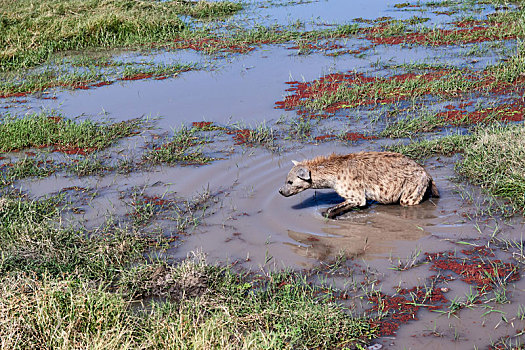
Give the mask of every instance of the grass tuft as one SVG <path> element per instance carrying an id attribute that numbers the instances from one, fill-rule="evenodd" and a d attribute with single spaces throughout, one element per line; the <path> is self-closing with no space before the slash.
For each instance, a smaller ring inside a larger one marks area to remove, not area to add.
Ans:
<path id="1" fill-rule="evenodd" d="M 463 151 L 466 145 L 470 141 L 470 136 L 457 134 L 454 134 L 443 137 L 429 140 L 424 140 L 417 142 L 413 142 L 405 145 L 403 144 L 398 144 L 386 147 L 389 151 L 398 152 L 417 160 L 422 160 L 437 155 L 443 155 L 448 156 Z"/>
<path id="2" fill-rule="evenodd" d="M 515 210 L 523 211 L 525 207 L 525 128 L 524 124 L 516 125 L 508 125 L 497 124 L 478 129 L 474 135 L 474 139 L 465 147 L 463 159 L 458 163 L 457 170 L 471 182 L 482 187 L 493 195 L 507 199 L 514 206 Z"/>
<path id="3" fill-rule="evenodd" d="M 73 121 L 58 114 L 34 113 L 20 118 L 6 117 L 0 122 L 0 152 L 8 152 L 33 147 L 41 148 L 55 146 L 57 150 L 69 153 L 84 153 L 102 149 L 109 146 L 117 139 L 131 135 L 135 132 L 139 124 L 139 120 L 109 124 L 102 124 L 91 121 Z"/>
<path id="4" fill-rule="evenodd" d="M 243 5 L 226 1 L 222 2 L 157 1 L 109 0 L 67 0 L 48 0 L 36 2 L 29 0 L 16 1 L 2 0 L 0 4 L 0 70 L 7 70 L 34 66 L 47 60 L 55 53 L 62 51 L 122 47 L 133 47 L 137 45 L 174 39 L 186 25 L 178 16 L 186 15 L 198 18 L 220 17 L 234 13 L 241 9 Z"/>
<path id="5" fill-rule="evenodd" d="M 165 143 L 160 145 L 155 145 L 153 150 L 150 151 L 143 156 L 145 161 L 155 164 L 168 164 L 199 165 L 206 164 L 214 160 L 214 159 L 203 154 L 200 147 L 208 142 L 203 136 L 199 134 L 198 129 L 194 128 L 188 128 L 182 125 L 181 129 L 175 130 L 173 137 Z"/>

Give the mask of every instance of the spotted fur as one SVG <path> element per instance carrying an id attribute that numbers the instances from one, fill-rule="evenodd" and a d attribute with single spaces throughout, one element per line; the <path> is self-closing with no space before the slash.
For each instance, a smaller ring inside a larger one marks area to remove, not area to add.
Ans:
<path id="1" fill-rule="evenodd" d="M 423 167 L 411 159 L 399 153 L 387 152 L 361 152 L 351 154 L 322 156 L 300 162 L 294 161 L 294 166 L 288 174 L 286 184 L 280 188 L 279 192 L 286 197 L 296 194 L 310 188 L 316 189 L 327 188 L 333 188 L 345 201 L 328 209 L 325 213 L 328 218 L 333 218 L 353 207 L 365 206 L 367 200 L 373 200 L 383 204 L 398 203 L 405 207 L 419 204 L 428 190 L 434 197 L 439 197 L 439 192 L 433 179 Z"/>

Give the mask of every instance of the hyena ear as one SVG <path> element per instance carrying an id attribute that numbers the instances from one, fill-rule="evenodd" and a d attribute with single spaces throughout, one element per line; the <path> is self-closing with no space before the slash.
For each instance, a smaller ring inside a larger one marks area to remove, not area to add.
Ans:
<path id="1" fill-rule="evenodd" d="M 301 167 L 302 168 L 299 168 L 297 172 L 297 176 L 301 179 L 306 181 L 310 181 L 311 179 L 311 175 L 309 170 L 305 168 Z"/>
<path id="2" fill-rule="evenodd" d="M 299 162 L 295 160 L 292 160 L 292 162 L 294 165 L 294 166 L 298 164 L 299 164 Z"/>

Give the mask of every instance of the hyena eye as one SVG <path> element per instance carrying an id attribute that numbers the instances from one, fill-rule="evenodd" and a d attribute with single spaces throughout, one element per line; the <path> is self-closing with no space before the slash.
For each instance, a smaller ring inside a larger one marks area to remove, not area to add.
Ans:
<path id="1" fill-rule="evenodd" d="M 292 184 L 294 182 L 290 180 L 287 181 L 288 184 Z"/>

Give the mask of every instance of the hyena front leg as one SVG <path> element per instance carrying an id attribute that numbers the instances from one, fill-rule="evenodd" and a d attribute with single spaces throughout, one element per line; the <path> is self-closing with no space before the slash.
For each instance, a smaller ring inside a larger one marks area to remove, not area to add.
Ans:
<path id="1" fill-rule="evenodd" d="M 349 210 L 354 207 L 361 207 L 366 205 L 366 197 L 364 191 L 352 191 L 348 189 L 344 190 L 338 189 L 337 192 L 340 195 L 345 198 L 345 201 L 327 209 L 324 213 L 324 216 L 331 219 L 335 218 L 336 216 Z"/>
<path id="2" fill-rule="evenodd" d="M 352 201 L 347 200 L 334 206 L 327 209 L 322 215 L 330 219 L 333 219 L 340 214 L 349 210 L 352 208 L 358 206 Z"/>

